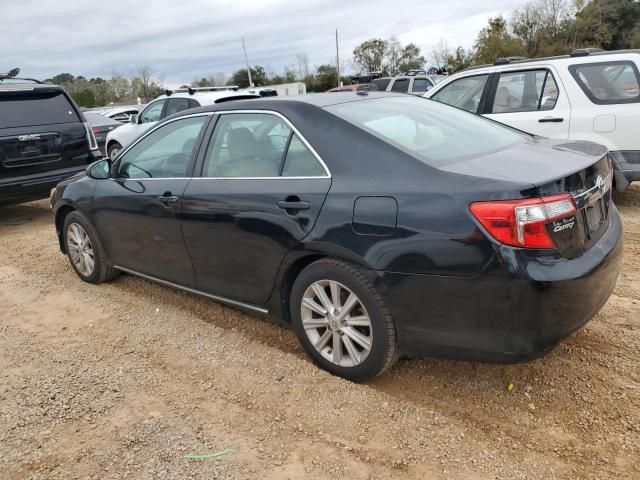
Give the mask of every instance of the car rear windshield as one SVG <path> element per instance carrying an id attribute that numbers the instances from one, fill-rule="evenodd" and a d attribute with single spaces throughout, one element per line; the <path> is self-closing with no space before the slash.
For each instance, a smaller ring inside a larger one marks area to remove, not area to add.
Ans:
<path id="1" fill-rule="evenodd" d="M 462 110 L 422 98 L 409 96 L 403 97 L 399 96 L 358 101 L 328 106 L 326 110 L 410 154 L 427 164 L 435 167 L 448 165 L 466 159 L 480 156 L 512 146 L 525 140 L 525 135 L 509 128 Z"/>
<path id="2" fill-rule="evenodd" d="M 72 106 L 62 92 L 51 92 L 49 93 L 6 93 L 0 94 L 0 128 L 7 128 L 46 125 L 61 123 L 71 123 L 80 121 Z"/>

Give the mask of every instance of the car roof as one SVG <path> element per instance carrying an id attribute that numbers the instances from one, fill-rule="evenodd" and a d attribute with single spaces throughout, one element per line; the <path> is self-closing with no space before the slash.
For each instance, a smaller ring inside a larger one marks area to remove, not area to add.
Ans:
<path id="1" fill-rule="evenodd" d="M 534 58 L 522 58 L 513 60 L 505 59 L 499 59 L 496 63 L 481 65 L 470 67 L 455 73 L 455 75 L 472 71 L 476 71 L 507 68 L 514 66 L 542 63 L 589 63 L 607 60 L 603 57 L 631 54 L 640 54 L 640 49 L 636 49 L 609 51 L 592 51 L 590 52 L 586 49 L 580 49 L 570 55 L 564 55 L 548 57 Z"/>
<path id="2" fill-rule="evenodd" d="M 91 126 L 117 125 L 122 125 L 122 123 L 114 120 L 101 114 L 95 112 L 85 111 L 84 116 Z"/>
<path id="3" fill-rule="evenodd" d="M 19 81 L 0 81 L 0 92 L 30 92 L 34 91 L 45 92 L 58 92 L 63 91 L 63 88 L 57 85 L 42 83 L 35 83 Z"/>
<path id="4" fill-rule="evenodd" d="M 214 101 L 222 98 L 226 98 L 238 96 L 245 96 L 255 95 L 248 92 L 244 92 L 229 90 L 222 90 L 218 91 L 206 91 L 202 92 L 196 91 L 192 93 L 186 92 L 174 92 L 169 95 L 164 94 L 153 100 L 169 98 L 190 98 Z M 255 94 L 257 99 L 260 95 Z"/>
<path id="5" fill-rule="evenodd" d="M 196 111 L 219 111 L 257 109 L 273 109 L 280 105 L 288 108 L 292 107 L 296 104 L 303 105 L 309 105 L 322 108 L 334 105 L 368 100 L 387 97 L 406 97 L 408 94 L 388 92 L 364 92 L 346 92 L 320 93 L 283 97 L 269 97 L 234 101 L 187 110 L 179 113 L 188 113 Z"/>

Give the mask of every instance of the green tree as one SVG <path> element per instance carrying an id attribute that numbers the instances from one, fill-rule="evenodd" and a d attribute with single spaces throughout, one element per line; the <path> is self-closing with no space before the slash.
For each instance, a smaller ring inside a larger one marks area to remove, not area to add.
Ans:
<path id="1" fill-rule="evenodd" d="M 71 85 L 75 82 L 75 77 L 69 73 L 63 73 L 55 75 L 55 76 L 45 81 L 56 85 L 65 86 Z"/>
<path id="2" fill-rule="evenodd" d="M 456 50 L 454 55 L 450 55 L 445 62 L 448 67 L 448 72 L 452 73 L 468 68 L 473 65 L 473 52 L 465 50 L 461 45 Z"/>
<path id="3" fill-rule="evenodd" d="M 241 69 L 234 72 L 231 77 L 230 82 L 232 85 L 236 85 L 240 88 L 246 88 L 250 87 L 247 72 L 247 68 Z M 262 66 L 257 65 L 251 68 L 251 74 L 253 83 L 255 87 L 263 86 L 267 86 L 267 78 L 265 70 Z"/>
<path id="4" fill-rule="evenodd" d="M 131 86 L 133 95 L 140 97 L 142 101 L 147 102 L 162 94 L 163 90 L 163 87 L 159 81 L 154 78 L 155 72 L 151 66 L 145 64 L 138 67 L 137 74 L 131 81 Z"/>
<path id="5" fill-rule="evenodd" d="M 501 15 L 497 17 L 489 19 L 489 25 L 481 30 L 474 45 L 475 51 L 474 59 L 475 63 L 480 64 L 494 63 L 498 58 L 523 55 L 525 52 L 521 40 L 509 33 L 507 22 Z"/>
<path id="6" fill-rule="evenodd" d="M 388 41 L 374 38 L 364 42 L 355 48 L 353 52 L 353 60 L 356 65 L 360 67 L 366 72 L 382 72 L 384 68 L 385 56 L 387 54 L 389 46 Z"/>
<path id="7" fill-rule="evenodd" d="M 337 68 L 332 65 L 326 64 L 318 66 L 317 73 L 315 77 L 314 86 L 314 91 L 320 92 L 324 92 L 338 85 L 338 77 Z"/>
<path id="8" fill-rule="evenodd" d="M 638 45 L 638 33 L 640 18 L 640 3 L 632 0 L 593 0 L 587 3 L 582 4 L 576 15 L 575 38 L 575 46 L 586 47 L 597 47 L 612 50 L 630 48 Z"/>

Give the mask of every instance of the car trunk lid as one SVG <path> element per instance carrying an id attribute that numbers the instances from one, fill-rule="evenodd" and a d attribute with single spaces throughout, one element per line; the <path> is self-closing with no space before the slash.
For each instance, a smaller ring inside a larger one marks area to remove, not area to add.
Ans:
<path id="1" fill-rule="evenodd" d="M 605 147 L 587 142 L 569 142 L 535 138 L 531 141 L 485 156 L 453 163 L 439 168 L 450 172 L 507 181 L 522 184 L 531 184 L 532 188 L 523 193 L 523 198 L 548 198 L 560 195 L 568 195 L 575 204 L 577 210 L 569 215 L 550 219 L 545 226 L 558 252 L 567 259 L 577 257 L 593 246 L 606 230 L 612 203 L 611 188 L 613 178 L 611 164 Z"/>

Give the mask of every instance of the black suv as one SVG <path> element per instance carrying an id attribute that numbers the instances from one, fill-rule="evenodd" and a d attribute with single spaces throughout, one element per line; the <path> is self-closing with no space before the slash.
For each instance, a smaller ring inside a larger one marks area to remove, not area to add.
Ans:
<path id="1" fill-rule="evenodd" d="M 30 79 L 15 79 L 17 69 L 7 74 L 0 74 L 0 204 L 15 203 L 48 197 L 51 188 L 61 180 L 85 169 L 87 165 L 100 157 L 95 138 L 82 113 L 62 88 Z"/>

